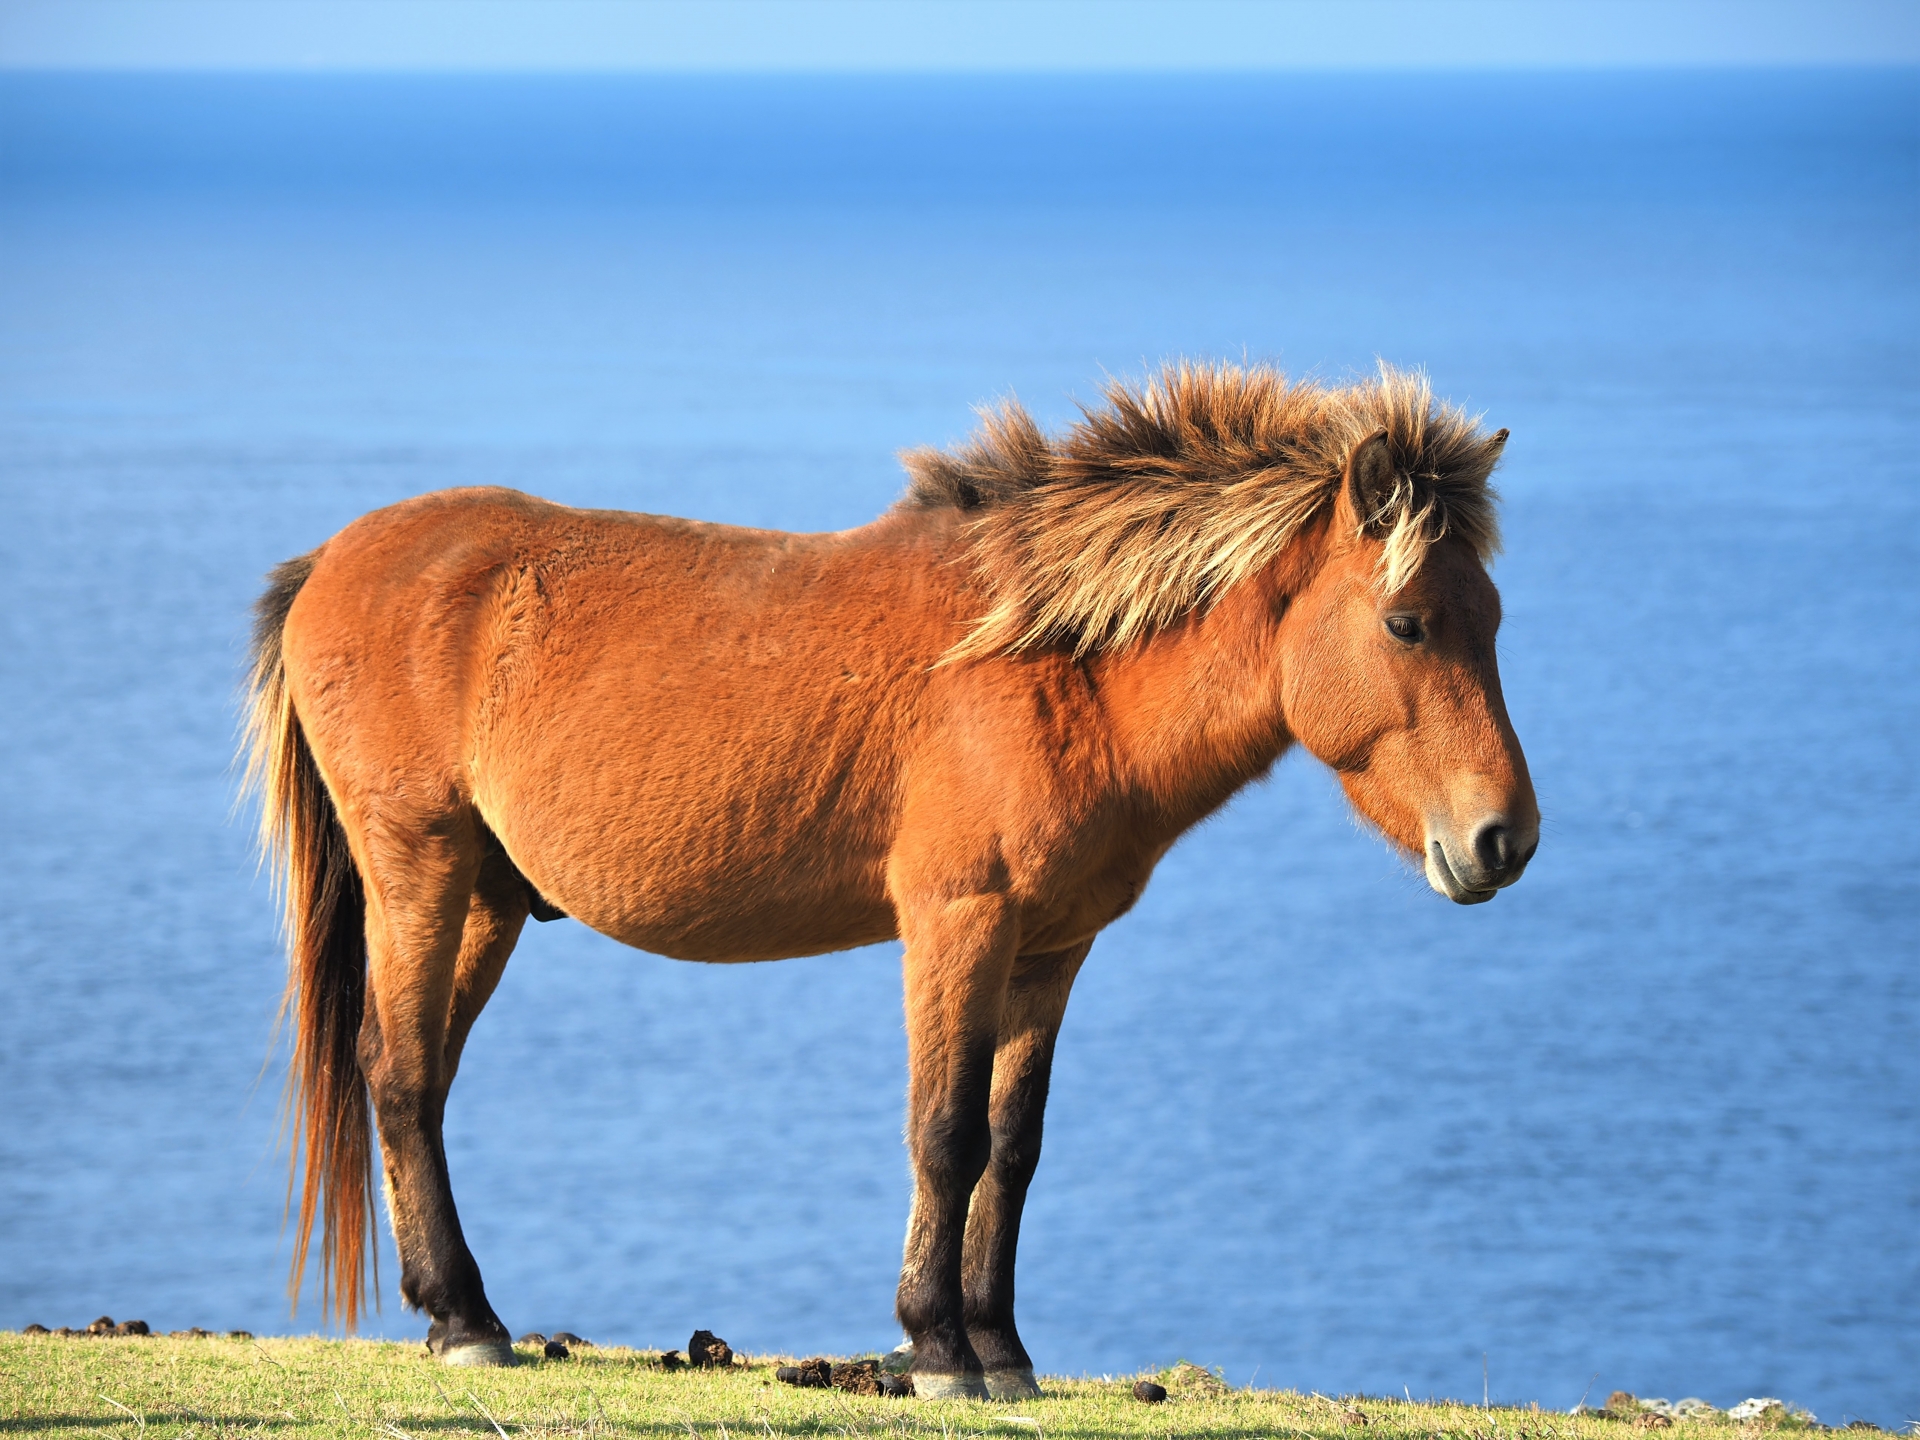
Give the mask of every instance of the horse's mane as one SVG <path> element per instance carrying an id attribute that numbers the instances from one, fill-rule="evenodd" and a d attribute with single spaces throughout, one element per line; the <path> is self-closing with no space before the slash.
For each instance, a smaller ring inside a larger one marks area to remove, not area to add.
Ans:
<path id="1" fill-rule="evenodd" d="M 1112 380 L 1103 389 L 1105 403 L 1051 439 L 1016 401 L 984 410 L 977 434 L 953 450 L 915 449 L 901 456 L 911 478 L 903 509 L 958 509 L 972 517 L 972 556 L 995 601 L 958 653 L 981 654 L 1048 643 L 1069 643 L 1077 654 L 1129 644 L 1193 610 L 1267 563 L 1335 500 L 1354 447 L 1384 429 L 1395 471 L 1392 493 L 1366 520 L 1366 529 L 1385 538 L 1378 580 L 1386 594 L 1399 590 L 1443 534 L 1462 538 L 1485 561 L 1498 549 L 1497 496 L 1487 482 L 1501 446 L 1461 409 L 1434 401 L 1425 375 L 1382 366 L 1377 378 L 1341 388 L 1288 380 L 1273 368 L 1180 362 L 1135 386 Z"/>

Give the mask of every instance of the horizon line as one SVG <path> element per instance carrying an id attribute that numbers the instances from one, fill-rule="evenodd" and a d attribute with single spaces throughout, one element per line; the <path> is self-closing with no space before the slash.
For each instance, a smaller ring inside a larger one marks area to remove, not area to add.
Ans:
<path id="1" fill-rule="evenodd" d="M 1823 59 L 1810 61 L 1727 59 L 1568 60 L 1325 62 L 1157 65 L 1047 63 L 975 65 L 876 64 L 816 65 L 612 65 L 566 64 L 496 66 L 440 63 L 325 62 L 253 64 L 47 63 L 0 58 L 0 77 L 31 75 L 46 76 L 315 77 L 632 78 L 861 78 L 949 76 L 959 78 L 1078 76 L 1146 77 L 1413 74 L 1559 73 L 1920 71 L 1920 57 Z"/>

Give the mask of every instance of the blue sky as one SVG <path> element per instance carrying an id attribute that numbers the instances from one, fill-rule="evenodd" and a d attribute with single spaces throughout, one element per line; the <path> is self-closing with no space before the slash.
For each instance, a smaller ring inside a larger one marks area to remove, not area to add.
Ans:
<path id="1" fill-rule="evenodd" d="M 910 70 L 1167 70 L 1324 67 L 1490 67 L 1656 65 L 1909 64 L 1920 62 L 1920 0 L 0 0 L 0 68 L 861 71 Z"/>

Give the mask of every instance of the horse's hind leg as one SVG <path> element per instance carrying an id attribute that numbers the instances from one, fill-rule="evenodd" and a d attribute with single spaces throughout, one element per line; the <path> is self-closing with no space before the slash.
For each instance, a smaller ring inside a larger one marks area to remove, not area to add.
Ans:
<path id="1" fill-rule="evenodd" d="M 451 1192 L 442 1133 L 446 1098 L 467 1033 L 498 978 L 526 915 L 526 889 L 472 815 L 460 815 L 401 840 L 385 827 L 365 840 L 368 891 L 369 997 L 360 1053 L 378 1123 L 391 1219 L 401 1263 L 401 1295 L 407 1305 L 430 1315 L 429 1348 L 452 1364 L 507 1364 L 513 1362 L 508 1335 L 486 1299 L 480 1272 L 464 1239 Z"/>
<path id="2" fill-rule="evenodd" d="M 446 1082 L 450 1087 L 471 1028 L 496 987 L 530 912 L 532 892 L 497 840 L 485 834 L 483 858 L 464 925 L 457 962 L 445 1051 Z"/>
<path id="3" fill-rule="evenodd" d="M 989 1395 L 995 1399 L 1025 1399 L 1038 1395 L 1030 1358 L 1017 1333 L 1014 1317 L 1014 1277 L 1018 1233 L 1026 1194 L 1038 1162 L 1054 1047 L 1072 984 L 1092 942 L 1058 952 L 1020 957 L 1008 985 L 993 1063 L 990 1115 L 992 1146 L 988 1165 L 973 1193 L 966 1226 L 963 1267 L 964 1309 L 967 1337 L 983 1366 Z"/>

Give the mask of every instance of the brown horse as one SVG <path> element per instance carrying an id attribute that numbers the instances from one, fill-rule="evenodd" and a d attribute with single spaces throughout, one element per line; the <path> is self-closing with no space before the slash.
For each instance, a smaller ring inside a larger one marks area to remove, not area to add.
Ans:
<path id="1" fill-rule="evenodd" d="M 1495 671 L 1498 598 L 1484 566 L 1498 539 L 1488 478 L 1504 443 L 1400 372 L 1342 390 L 1288 382 L 1270 370 L 1180 365 L 1127 389 L 1053 440 L 1010 404 L 957 452 L 910 452 L 907 498 L 873 524 L 839 534 L 797 535 L 555 505 L 504 489 L 444 491 L 372 513 L 275 573 L 257 609 L 250 770 L 264 797 L 263 836 L 284 877 L 295 1051 L 289 1085 L 297 1132 L 295 1291 L 319 1214 L 322 1291 L 350 1327 L 361 1309 L 373 1221 L 371 1099 L 406 1304 L 429 1312 L 431 1349 L 450 1363 L 509 1363 L 512 1354 L 463 1237 L 448 1182 L 441 1119 L 463 1046 L 528 917 L 567 914 L 622 942 L 681 959 L 724 963 L 798 956 L 902 938 L 909 1047 L 908 1137 L 915 1180 L 896 1314 L 913 1341 L 918 1394 L 1034 1394 L 1013 1312 L 1016 1234 L 1039 1149 L 1053 1047 L 1072 983 L 1097 933 L 1132 906 L 1170 845 L 1298 742 L 1335 769 L 1357 809 L 1457 903 L 1478 903 L 1518 878 L 1537 844 L 1538 812 Z"/>

